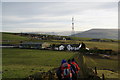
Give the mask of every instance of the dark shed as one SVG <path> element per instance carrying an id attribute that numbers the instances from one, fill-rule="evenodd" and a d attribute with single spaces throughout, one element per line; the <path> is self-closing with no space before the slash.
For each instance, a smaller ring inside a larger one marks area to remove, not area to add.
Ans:
<path id="1" fill-rule="evenodd" d="M 42 49 L 42 44 L 44 43 L 38 42 L 24 42 L 26 43 L 22 43 L 19 45 L 19 49 L 20 48 L 33 49 Z"/>

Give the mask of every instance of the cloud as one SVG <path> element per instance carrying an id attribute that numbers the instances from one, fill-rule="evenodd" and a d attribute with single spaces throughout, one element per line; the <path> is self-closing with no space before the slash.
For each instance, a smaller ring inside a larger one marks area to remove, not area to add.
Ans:
<path id="1" fill-rule="evenodd" d="M 2 2 L 90 2 L 88 1 L 93 2 L 118 2 L 120 0 L 2 0 Z"/>
<path id="2" fill-rule="evenodd" d="M 61 31 L 66 29 L 67 30 L 71 30 L 71 19 L 73 15 L 75 18 L 75 29 L 78 30 L 85 30 L 93 28 L 117 28 L 117 14 L 118 12 L 117 7 L 118 7 L 117 3 L 113 2 L 107 3 L 109 2 L 100 2 L 102 3 L 94 2 L 69 2 L 71 3 L 65 2 L 37 2 L 39 3 L 33 2 L 4 2 L 2 6 L 3 10 L 2 12 L 3 14 L 3 31 L 9 30 L 11 31 L 15 31 L 18 29 L 19 33 L 21 30 L 23 31 L 37 30 L 35 31 L 42 30 L 48 31 L 52 30 L 56 31 L 61 30 Z M 81 27 L 82 26 L 84 27 Z M 28 30 L 27 29 L 28 27 Z"/>
<path id="3" fill-rule="evenodd" d="M 2 3 L 0 1 L 0 33 L 2 30 Z"/>
<path id="4" fill-rule="evenodd" d="M 84 11 L 89 10 L 103 8 L 101 9 L 111 8 L 111 6 L 116 8 L 117 7 L 116 4 L 118 3 L 109 3 L 111 4 L 106 3 L 102 3 L 92 2 L 94 3 L 88 2 L 80 2 L 76 3 L 76 2 L 69 3 L 65 3 L 61 2 L 62 3 L 50 2 L 37 2 L 39 3 L 35 2 L 31 3 L 32 2 L 15 2 L 11 3 L 7 2 L 8 3 L 3 3 L 3 14 L 6 15 L 13 15 L 13 16 L 15 15 L 26 17 L 34 15 L 38 15 L 40 14 L 42 16 L 48 16 L 46 15 L 55 16 L 62 16 L 75 14 L 79 14 L 83 12 Z"/>

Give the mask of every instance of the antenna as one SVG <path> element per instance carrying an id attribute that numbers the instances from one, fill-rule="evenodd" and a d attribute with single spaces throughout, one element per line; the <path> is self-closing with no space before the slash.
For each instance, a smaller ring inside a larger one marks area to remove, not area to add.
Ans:
<path id="1" fill-rule="evenodd" d="M 72 35 L 76 34 L 74 32 L 74 17 L 72 17 Z"/>

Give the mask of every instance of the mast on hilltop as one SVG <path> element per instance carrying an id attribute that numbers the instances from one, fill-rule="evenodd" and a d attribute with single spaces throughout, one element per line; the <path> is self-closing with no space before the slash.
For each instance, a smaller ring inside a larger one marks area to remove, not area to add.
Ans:
<path id="1" fill-rule="evenodd" d="M 74 17 L 72 17 L 72 35 L 76 34 L 75 33 L 74 28 Z"/>

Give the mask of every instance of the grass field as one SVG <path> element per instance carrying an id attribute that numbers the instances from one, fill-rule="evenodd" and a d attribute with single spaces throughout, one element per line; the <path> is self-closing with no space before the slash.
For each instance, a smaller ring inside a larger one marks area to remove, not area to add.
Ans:
<path id="1" fill-rule="evenodd" d="M 30 39 L 29 38 L 17 35 L 15 35 L 8 33 L 10 34 L 6 33 L 2 33 L 2 44 L 17 44 L 21 42 L 19 41 L 29 41 Z"/>
<path id="2" fill-rule="evenodd" d="M 76 56 L 73 52 L 65 51 L 58 51 L 42 50 L 24 49 L 7 48 L 3 48 L 2 53 L 2 61 L 3 65 L 2 66 L 3 72 L 2 77 L 5 78 L 23 78 L 36 73 L 39 72 L 45 72 L 51 69 L 58 67 L 60 64 L 62 59 L 68 59 L 73 57 Z M 77 44 L 83 42 L 86 44 L 86 47 L 91 48 L 97 47 L 99 49 L 111 49 L 117 52 L 118 50 L 118 43 L 116 42 L 97 42 L 85 41 L 90 39 L 92 38 L 83 38 L 73 37 L 71 38 L 75 40 L 42 40 L 30 39 L 30 38 L 17 35 L 14 35 L 10 33 L 3 33 L 2 36 L 2 44 L 17 44 L 21 42 L 19 41 L 36 42 L 47 42 L 51 44 L 71 44 L 75 43 Z M 117 74 L 118 70 L 118 62 L 117 60 L 107 59 L 103 59 L 96 56 L 88 56 L 84 55 L 83 58 L 85 60 L 83 60 L 87 66 L 93 69 L 94 69 L 96 66 L 98 70 L 98 74 L 100 77 L 103 72 L 107 78 L 115 78 L 119 75 Z M 84 68 L 85 67 L 81 64 L 80 68 L 81 67 L 83 67 L 83 70 Z M 82 40 L 84 40 L 83 41 L 79 41 Z"/>
<path id="3" fill-rule="evenodd" d="M 110 69 L 116 71 L 118 70 L 118 61 L 117 60 L 107 59 L 99 58 L 95 56 L 84 56 L 85 61 L 88 66 L 92 68 L 97 67 L 99 69 Z M 106 63 L 107 63 L 107 64 L 106 65 Z"/>
<path id="4" fill-rule="evenodd" d="M 105 74 L 105 77 L 108 78 L 118 78 L 118 60 L 107 59 L 103 59 L 95 56 L 84 56 L 84 62 L 86 63 L 87 67 L 92 68 L 94 70 L 95 67 L 97 67 L 98 75 L 101 76 L 103 75 L 101 74 Z"/>
<path id="5" fill-rule="evenodd" d="M 74 57 L 75 54 L 73 52 L 57 51 L 40 50 L 22 49 L 17 49 L 9 48 L 7 49 L 3 49 L 2 61 L 3 63 L 2 67 L 3 69 L 3 78 L 23 78 L 27 76 L 35 73 L 38 72 L 43 71 L 41 72 L 46 71 L 47 71 L 55 67 L 57 67 L 61 64 L 61 60 L 64 59 L 68 59 Z"/>
<path id="6" fill-rule="evenodd" d="M 84 42 L 88 48 L 92 48 L 96 47 L 100 49 L 111 49 L 115 51 L 118 51 L 118 43 L 116 42 L 117 43 L 113 42 L 94 42 L 84 41 Z"/>
<path id="7" fill-rule="evenodd" d="M 4 33 L 2 35 L 2 39 L 5 40 L 10 40 L 17 41 L 24 40 L 28 40 L 28 38 L 26 37 L 21 36 L 17 35 L 10 34 Z"/>
<path id="8" fill-rule="evenodd" d="M 118 51 L 118 43 L 116 42 L 98 42 L 84 41 L 79 41 L 79 39 L 82 40 L 88 40 L 92 38 L 79 38 L 75 37 L 74 39 L 76 40 L 72 41 L 74 40 L 65 40 L 67 41 L 63 40 L 40 40 L 30 39 L 30 38 L 17 35 L 10 34 L 6 33 L 3 33 L 2 36 L 2 40 L 6 40 L 10 40 L 10 42 L 5 42 L 3 41 L 3 44 L 7 43 L 8 44 L 16 44 L 21 42 L 19 41 L 23 41 L 24 43 L 24 41 L 33 42 L 47 42 L 51 44 L 62 44 L 60 43 L 65 44 L 69 44 L 74 43 L 78 44 L 79 43 L 84 42 L 88 48 L 92 48 L 96 47 L 100 49 L 111 49 L 115 51 Z"/>

